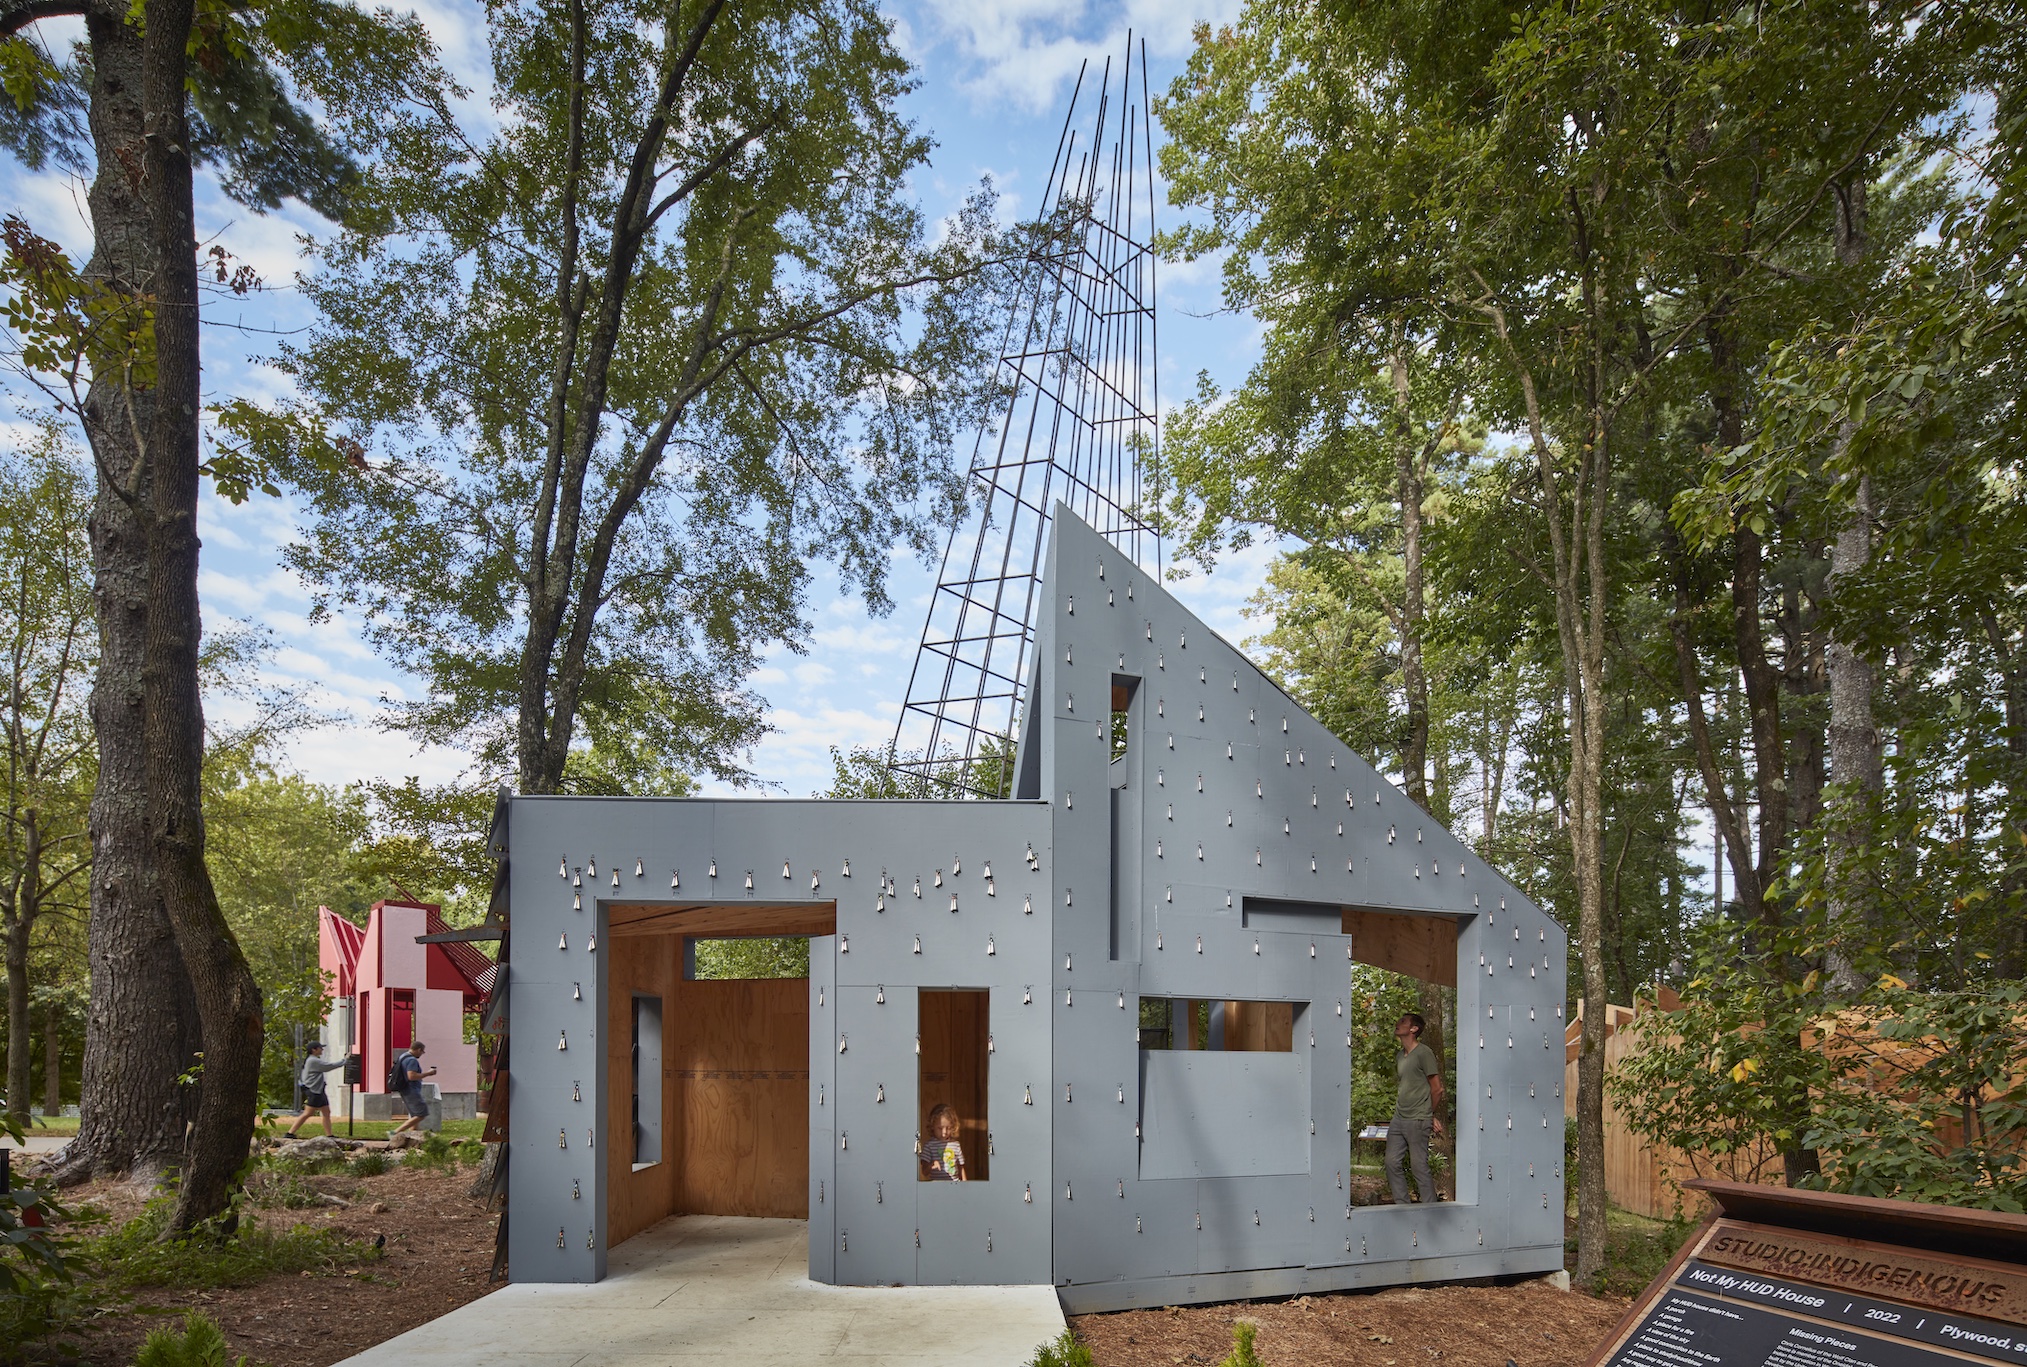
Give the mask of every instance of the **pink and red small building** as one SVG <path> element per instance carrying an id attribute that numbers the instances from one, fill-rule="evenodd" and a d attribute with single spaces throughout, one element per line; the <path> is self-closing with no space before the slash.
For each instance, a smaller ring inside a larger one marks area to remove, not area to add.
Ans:
<path id="1" fill-rule="evenodd" d="M 465 1013 L 479 1010 L 493 981 L 496 963 L 468 943 L 419 944 L 417 937 L 449 931 L 438 905 L 397 900 L 376 902 L 363 929 L 326 908 L 320 908 L 320 967 L 332 977 L 333 1006 L 322 1031 L 328 1059 L 356 1051 L 362 1058 L 362 1081 L 339 1106 L 360 1119 L 382 1119 L 395 1105 L 385 1086 L 392 1061 L 419 1038 L 427 1044 L 426 1063 L 438 1070 L 430 1080 L 442 1098 L 444 1118 L 467 1118 L 477 1113 L 478 1045 L 465 1042 Z"/>

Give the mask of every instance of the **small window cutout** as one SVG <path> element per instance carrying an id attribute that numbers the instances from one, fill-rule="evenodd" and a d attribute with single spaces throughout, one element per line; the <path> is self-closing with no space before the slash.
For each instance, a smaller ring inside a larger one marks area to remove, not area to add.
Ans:
<path id="1" fill-rule="evenodd" d="M 989 991 L 983 990 L 921 990 L 917 992 L 920 1048 L 918 1090 L 920 1148 L 916 1159 L 919 1181 L 987 1181 L 992 1158 L 987 1098 L 991 1031 Z"/>
<path id="2" fill-rule="evenodd" d="M 694 981 L 808 978 L 809 972 L 809 937 L 802 936 L 709 939 L 691 938 L 685 940 L 685 978 Z"/>
<path id="3" fill-rule="evenodd" d="M 1239 1052 L 1292 1052 L 1296 1019 L 1302 1004 L 1288 1002 L 1142 998 L 1140 1011 L 1139 1046 L 1148 1050 L 1209 1050 Z"/>
<path id="4" fill-rule="evenodd" d="M 1125 758 L 1129 748 L 1129 729 L 1131 704 L 1139 682 L 1137 678 L 1116 674 L 1112 678 L 1110 694 L 1111 723 L 1109 757 L 1114 764 Z"/>
<path id="5" fill-rule="evenodd" d="M 633 998 L 631 1051 L 632 1068 L 631 1111 L 633 1150 L 632 1165 L 636 1170 L 659 1163 L 662 1159 L 663 1075 L 662 1000 L 659 996 L 637 995 Z"/>

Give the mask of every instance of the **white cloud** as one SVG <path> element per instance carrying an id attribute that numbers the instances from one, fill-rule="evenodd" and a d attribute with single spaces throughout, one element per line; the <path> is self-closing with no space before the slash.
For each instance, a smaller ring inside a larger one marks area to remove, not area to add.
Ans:
<path id="1" fill-rule="evenodd" d="M 934 47 L 949 45 L 959 61 L 953 82 L 978 106 L 1009 105 L 1031 116 L 1060 108 L 1082 65 L 1089 59 L 1094 70 L 1085 80 L 1088 92 L 1107 55 L 1124 54 L 1128 32 L 1145 45 L 1150 59 L 1172 59 L 1188 51 L 1195 23 L 1227 21 L 1237 13 L 1236 0 L 1198 0 L 1195 4 L 1177 5 L 1164 0 L 1126 0 L 1125 4 L 1099 5 L 1080 0 L 972 0 L 962 5 L 927 5 L 916 11 L 906 29 L 910 55 L 924 65 L 935 56 Z"/>

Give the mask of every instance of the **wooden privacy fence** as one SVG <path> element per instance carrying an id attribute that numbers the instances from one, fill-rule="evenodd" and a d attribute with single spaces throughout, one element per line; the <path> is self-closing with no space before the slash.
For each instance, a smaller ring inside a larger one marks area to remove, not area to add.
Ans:
<path id="1" fill-rule="evenodd" d="M 1746 1183 L 1778 1185 L 1785 1181 L 1781 1155 L 1772 1144 L 1762 1142 L 1725 1155 L 1693 1154 L 1650 1143 L 1632 1130 L 1607 1089 L 1604 1105 L 1606 1187 L 1610 1201 L 1622 1209 L 1655 1218 L 1696 1217 L 1708 1208 L 1703 1197 L 1681 1191 L 1680 1182 L 1693 1177 L 1716 1177 Z M 1872 1029 L 1873 1021 L 1863 1011 L 1839 1012 L 1802 1036 L 1802 1046 L 1869 1065 L 1853 1069 L 1848 1081 L 1878 1093 L 1905 1086 L 1901 1076 L 1943 1046 L 1937 1041 L 1899 1042 L 1882 1039 Z M 1641 1052 L 1642 1032 L 1623 1029 L 1642 1011 L 1675 1011 L 1682 1005 L 1677 994 L 1664 985 L 1653 1002 L 1607 1006 L 1604 1057 L 1607 1077 L 1627 1058 Z M 1575 1018 L 1565 1027 L 1565 1105 L 1573 1114 L 1583 1013 L 1579 1002 Z M 1963 1122 L 1941 1117 L 1934 1126 L 1935 1141 L 1948 1147 L 1963 1143 Z M 2009 1146 L 2027 1143 L 2027 1136 L 2017 1136 Z"/>
<path id="2" fill-rule="evenodd" d="M 1694 1158 L 1682 1151 L 1648 1142 L 1628 1125 L 1607 1089 L 1604 1105 L 1606 1191 L 1611 1202 L 1622 1209 L 1653 1218 L 1700 1216 L 1707 1204 L 1702 1197 L 1681 1191 L 1679 1182 L 1694 1177 L 1718 1177 L 1741 1182 L 1777 1184 L 1784 1180 L 1779 1155 L 1769 1146 L 1760 1146 L 1721 1156 L 1700 1155 Z M 1625 1058 L 1640 1052 L 1640 1033 L 1622 1029 L 1642 1010 L 1672 1011 L 1681 1005 L 1676 993 L 1663 986 L 1657 1002 L 1607 1006 L 1604 1058 L 1608 1077 Z M 1564 1097 L 1567 1111 L 1574 1114 L 1583 1013 L 1581 1001 L 1566 1028 Z"/>

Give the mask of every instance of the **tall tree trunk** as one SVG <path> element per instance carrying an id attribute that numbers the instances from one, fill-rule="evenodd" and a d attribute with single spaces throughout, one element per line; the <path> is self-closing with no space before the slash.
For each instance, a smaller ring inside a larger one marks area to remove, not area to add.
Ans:
<path id="1" fill-rule="evenodd" d="M 1882 786 L 1882 759 L 1872 705 L 1874 682 L 1872 666 L 1847 641 L 1833 635 L 1829 644 L 1827 668 L 1830 696 L 1830 773 L 1840 792 L 1829 842 L 1828 909 L 1832 932 L 1828 965 L 1834 989 L 1854 995 L 1861 985 L 1853 955 L 1840 938 L 1860 934 L 1875 909 L 1873 896 L 1859 867 L 1874 836 L 1867 808 Z M 1862 264 L 1869 250 L 1868 167 L 1862 160 L 1844 183 L 1835 186 L 1834 248 L 1840 265 L 1853 270 Z M 1869 475 L 1860 474 L 1850 515 L 1834 541 L 1828 585 L 1833 602 L 1839 585 L 1861 571 L 1870 559 L 1872 544 L 1872 489 Z M 1846 418 L 1833 441 L 1832 461 L 1841 463 L 1855 432 L 1855 421 Z"/>
<path id="2" fill-rule="evenodd" d="M 1873 706 L 1874 669 L 1849 642 L 1833 634 L 1826 653 L 1830 700 L 1830 778 L 1836 786 L 1829 834 L 1828 909 L 1832 932 L 1827 960 L 1833 987 L 1842 995 L 1855 995 L 1864 986 L 1849 940 L 1863 936 L 1876 913 L 1876 895 L 1864 867 L 1874 835 L 1869 806 L 1883 787 L 1883 762 Z M 1851 517 L 1839 531 L 1833 546 L 1829 582 L 1831 596 L 1869 562 L 1872 544 L 1872 489 L 1869 475 L 1860 475 Z M 1853 431 L 1849 421 L 1839 431 L 1838 444 L 1848 446 Z"/>
<path id="3" fill-rule="evenodd" d="M 2022 775 L 2027 775 L 2027 668 L 2016 642 L 2003 626 L 1990 603 L 1980 605 L 1978 616 L 1998 666 L 2008 757 L 2004 819 L 2009 841 L 2015 848 L 2027 846 L 2027 790 L 2023 790 Z M 2000 940 L 1993 954 L 1995 975 L 2008 979 L 2027 977 L 2027 866 L 2013 860 L 2001 878 Z"/>
<path id="4" fill-rule="evenodd" d="M 1604 656 L 1608 624 L 1605 520 L 1612 476 L 1603 396 L 1605 384 L 1601 307 L 1592 258 L 1580 230 L 1578 252 L 1590 332 L 1586 382 L 1587 437 L 1569 477 L 1559 468 L 1560 454 L 1548 437 L 1533 374 L 1514 346 L 1502 306 L 1492 301 L 1482 305 L 1517 373 L 1539 480 L 1539 505 L 1553 555 L 1547 585 L 1552 594 L 1567 705 L 1570 763 L 1565 788 L 1573 869 L 1578 895 L 1578 939 L 1583 1009 L 1577 1092 L 1579 1206 L 1577 1277 L 1588 1282 L 1604 1269 L 1607 1236 L 1603 1114 L 1604 1028 L 1607 1013 L 1603 937 L 1602 781 L 1606 708 Z M 1580 224 L 1583 210 L 1572 195 L 1572 207 Z"/>
<path id="5" fill-rule="evenodd" d="M 145 517 L 148 535 L 143 738 L 149 763 L 151 822 L 160 892 L 196 996 L 204 1058 L 197 1123 L 167 1234 L 183 1234 L 225 1212 L 247 1158 L 255 1123 L 263 1032 L 262 993 L 221 910 L 206 864 L 201 789 L 204 736 L 199 674 L 198 534 L 200 382 L 197 253 L 186 87 L 187 51 L 195 0 L 148 0 L 142 71 L 147 163 L 141 193 L 156 260 L 156 402 L 145 461 L 152 469 Z"/>
<path id="6" fill-rule="evenodd" d="M 22 865 L 9 880 L 7 906 L 0 910 L 0 924 L 4 924 L 4 950 L 7 997 L 8 1050 L 6 1064 L 6 1102 L 9 1119 L 25 1125 L 29 1115 L 32 1066 L 28 965 L 29 940 L 40 894 L 40 831 L 36 811 L 29 809 L 23 822 Z"/>
<path id="7" fill-rule="evenodd" d="M 44 1061 L 44 1115 L 50 1117 L 58 1115 L 61 1110 L 62 1049 L 61 1030 L 62 1013 L 53 998 L 47 1006 L 43 1036 L 45 1056 Z"/>
<path id="8" fill-rule="evenodd" d="M 1395 409 L 1395 444 L 1397 495 L 1400 505 L 1404 583 L 1400 622 L 1400 648 L 1408 727 L 1401 761 L 1406 795 L 1419 807 L 1443 820 L 1448 813 L 1434 813 L 1430 806 L 1427 780 L 1430 716 L 1428 685 L 1423 660 L 1422 626 L 1425 614 L 1425 583 L 1422 504 L 1424 480 L 1419 458 L 1420 446 L 1412 426 L 1409 362 L 1405 340 L 1398 343 L 1391 364 Z"/>
<path id="9" fill-rule="evenodd" d="M 144 659 L 148 620 L 148 547 L 134 495 L 148 492 L 142 434 L 153 431 L 156 392 L 131 386 L 119 373 L 94 374 L 82 417 L 99 476 L 90 524 L 101 657 L 90 704 L 100 763 L 90 813 L 93 864 L 88 947 L 91 981 L 78 1136 L 67 1147 L 54 1175 L 67 1184 L 120 1173 L 151 1181 L 180 1162 L 196 1096 L 178 1081 L 195 1060 L 200 1040 L 193 993 L 160 895 L 149 815 L 149 779 L 144 731 Z M 155 252 L 146 208 L 140 197 L 147 161 L 143 116 L 142 35 L 119 0 L 99 0 L 86 17 L 95 79 L 89 106 L 98 169 L 90 194 L 95 249 L 86 274 L 133 298 L 155 290 Z"/>

